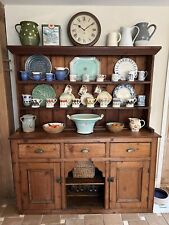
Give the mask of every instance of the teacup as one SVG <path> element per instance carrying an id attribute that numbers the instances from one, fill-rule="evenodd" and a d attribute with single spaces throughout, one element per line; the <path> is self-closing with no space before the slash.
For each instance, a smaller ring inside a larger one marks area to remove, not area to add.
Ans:
<path id="1" fill-rule="evenodd" d="M 130 71 L 127 76 L 127 80 L 130 81 L 134 81 L 137 76 L 136 77 L 136 72 L 134 71 Z"/>
<path id="2" fill-rule="evenodd" d="M 96 103 L 97 99 L 96 101 L 96 98 L 91 97 L 87 97 L 86 100 L 86 104 L 88 108 L 93 108 L 95 103 Z"/>
<path id="3" fill-rule="evenodd" d="M 57 99 L 55 98 L 47 98 L 46 101 L 46 108 L 54 108 L 54 106 L 57 101 Z"/>
<path id="4" fill-rule="evenodd" d="M 112 81 L 115 82 L 119 81 L 120 77 L 121 76 L 117 73 L 113 73 L 112 76 Z"/>
<path id="5" fill-rule="evenodd" d="M 43 100 L 42 99 L 34 98 L 32 100 L 32 108 L 39 108 Z"/>
<path id="6" fill-rule="evenodd" d="M 98 74 L 97 77 L 96 81 L 99 82 L 103 82 L 106 77 L 106 75 L 100 74 Z"/>
<path id="7" fill-rule="evenodd" d="M 70 85 L 66 85 L 65 90 L 64 88 L 64 93 L 66 93 L 71 94 L 72 92 L 72 86 Z"/>
<path id="8" fill-rule="evenodd" d="M 56 80 L 65 80 L 67 77 L 69 73 L 69 69 L 66 67 L 55 67 L 55 74 Z"/>
<path id="9" fill-rule="evenodd" d="M 25 106 L 30 106 L 32 102 L 32 96 L 29 94 L 22 94 L 23 100 L 24 107 Z"/>
<path id="10" fill-rule="evenodd" d="M 53 81 L 54 79 L 54 74 L 52 73 L 46 73 L 46 80 L 49 81 Z"/>
<path id="11" fill-rule="evenodd" d="M 107 107 L 110 101 L 110 100 L 106 98 L 107 99 L 100 99 L 100 107 L 104 108 Z"/>
<path id="12" fill-rule="evenodd" d="M 140 81 L 144 81 L 148 74 L 148 72 L 146 71 L 138 71 L 138 80 Z"/>
<path id="13" fill-rule="evenodd" d="M 126 103 L 126 107 L 134 107 L 135 102 L 136 104 L 137 99 L 135 98 L 129 98 L 131 99 L 127 99 Z"/>
<path id="14" fill-rule="evenodd" d="M 29 79 L 29 73 L 26 71 L 20 71 L 21 79 L 21 80 L 26 81 Z"/>
<path id="15" fill-rule="evenodd" d="M 68 99 L 60 99 L 60 108 L 67 108 L 69 104 Z"/>
<path id="16" fill-rule="evenodd" d="M 32 72 L 32 75 L 29 77 L 33 80 L 38 81 L 42 79 L 42 72 Z"/>
<path id="17" fill-rule="evenodd" d="M 102 92 L 102 88 L 98 85 L 97 85 L 94 91 L 94 93 L 98 94 Z"/>
<path id="18" fill-rule="evenodd" d="M 77 75 L 75 74 L 70 74 L 69 77 L 71 82 L 76 82 L 77 78 Z"/>
<path id="19" fill-rule="evenodd" d="M 116 107 L 114 108 L 118 107 L 117 108 L 121 106 L 121 100 L 118 98 L 113 98 L 113 102 L 112 107 Z"/>
<path id="20" fill-rule="evenodd" d="M 72 100 L 72 107 L 75 108 L 79 108 L 81 103 L 81 99 L 77 98 L 76 98 Z"/>
<path id="21" fill-rule="evenodd" d="M 87 93 L 87 86 L 86 85 L 82 85 L 78 93 L 80 96 L 81 96 L 86 93 Z"/>
<path id="22" fill-rule="evenodd" d="M 83 82 L 89 82 L 90 81 L 90 77 L 89 74 L 83 74 L 82 79 Z"/>

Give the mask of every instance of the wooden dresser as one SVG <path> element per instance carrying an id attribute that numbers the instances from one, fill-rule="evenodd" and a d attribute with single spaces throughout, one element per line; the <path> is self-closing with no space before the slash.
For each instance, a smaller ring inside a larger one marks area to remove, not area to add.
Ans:
<path id="1" fill-rule="evenodd" d="M 37 116 L 35 132 L 29 133 L 25 133 L 21 131 L 17 131 L 10 137 L 15 188 L 18 210 L 22 213 L 58 213 L 63 212 L 78 213 L 141 212 L 151 212 L 153 205 L 154 187 L 157 144 L 159 135 L 155 133 L 153 129 L 149 127 L 149 123 L 151 107 L 151 96 L 153 76 L 154 55 L 162 48 L 157 46 L 148 47 L 85 47 L 87 48 L 66 46 L 56 47 L 38 47 L 8 46 L 8 49 L 13 53 L 15 62 L 15 69 L 19 116 L 30 113 Z M 100 108 L 97 104 L 93 109 L 89 109 L 84 106 L 77 109 L 70 107 L 62 110 L 59 106 L 59 100 L 53 109 L 49 109 L 42 107 L 35 109 L 23 106 L 22 99 L 22 93 L 31 94 L 34 87 L 39 84 L 47 83 L 55 89 L 58 98 L 63 91 L 66 85 L 72 85 L 75 97 L 77 96 L 78 90 L 84 83 L 82 81 L 72 82 L 68 80 L 60 81 L 55 80 L 50 83 L 46 81 L 20 81 L 20 71 L 24 69 L 25 62 L 28 57 L 35 54 L 42 54 L 49 57 L 53 68 L 57 66 L 64 66 L 68 67 L 71 60 L 76 56 L 83 57 L 87 57 L 92 56 L 97 58 L 100 62 L 102 74 L 106 74 L 107 78 L 105 82 L 100 82 L 92 81 L 85 84 L 88 88 L 89 92 L 93 92 L 94 88 L 98 85 L 112 94 L 115 87 L 120 84 L 126 83 L 128 81 L 111 82 L 111 76 L 115 63 L 120 59 L 124 57 L 132 58 L 137 64 L 139 70 L 145 70 L 149 72 L 146 81 L 140 81 L 136 80 L 129 83 L 133 86 L 137 95 L 142 94 L 146 95 L 146 105 L 142 107 L 137 106 L 130 108 L 125 107 L 115 108 L 110 105 L 106 108 Z M 93 133 L 87 135 L 77 134 L 74 123 L 67 118 L 67 114 L 71 115 L 76 113 L 89 113 L 104 114 L 104 118 L 100 121 L 96 123 L 95 128 Z M 73 172 L 81 162 L 89 162 L 95 167 L 95 176 L 92 178 L 78 178 L 74 177 Z M 64 122 L 67 128 L 61 133 L 57 134 L 47 134 L 42 129 L 42 124 L 53 121 Z M 128 117 L 137 117 L 145 120 L 146 124 L 145 128 L 138 132 L 131 132 L 129 128 L 128 122 Z M 125 123 L 125 128 L 122 132 L 116 133 L 107 132 L 105 124 L 109 121 L 119 121 Z"/>

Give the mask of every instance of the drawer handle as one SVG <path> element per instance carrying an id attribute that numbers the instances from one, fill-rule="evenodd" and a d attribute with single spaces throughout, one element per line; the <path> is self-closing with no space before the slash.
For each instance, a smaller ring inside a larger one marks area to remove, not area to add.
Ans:
<path id="1" fill-rule="evenodd" d="M 44 150 L 39 148 L 40 149 L 35 149 L 34 152 L 39 154 L 44 153 Z"/>
<path id="2" fill-rule="evenodd" d="M 81 149 L 81 152 L 84 153 L 88 153 L 89 151 L 89 149 L 87 148 Z"/>
<path id="3" fill-rule="evenodd" d="M 128 148 L 126 151 L 129 153 L 134 152 L 137 150 L 133 148 Z"/>

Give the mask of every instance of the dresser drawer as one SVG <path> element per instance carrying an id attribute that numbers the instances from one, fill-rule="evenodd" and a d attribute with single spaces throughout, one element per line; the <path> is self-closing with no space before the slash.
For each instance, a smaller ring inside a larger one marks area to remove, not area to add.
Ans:
<path id="1" fill-rule="evenodd" d="M 76 144 L 65 144 L 65 157 L 68 158 L 78 158 L 99 157 L 105 157 L 105 144 L 103 143 L 85 143 L 80 143 Z"/>
<path id="2" fill-rule="evenodd" d="M 47 158 L 59 158 L 60 156 L 60 144 L 20 144 L 19 147 L 19 158 Z"/>
<path id="3" fill-rule="evenodd" d="M 110 146 L 110 156 L 117 157 L 149 157 L 150 155 L 150 143 L 112 143 Z"/>

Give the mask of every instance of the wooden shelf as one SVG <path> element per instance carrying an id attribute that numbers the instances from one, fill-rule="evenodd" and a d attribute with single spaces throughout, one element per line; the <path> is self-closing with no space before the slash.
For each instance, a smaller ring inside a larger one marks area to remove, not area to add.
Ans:
<path id="1" fill-rule="evenodd" d="M 78 184 L 83 185 L 90 185 L 88 184 L 95 185 L 103 185 L 105 184 L 104 179 L 105 178 L 66 178 L 66 184 L 67 186 L 72 185 L 80 185 Z"/>

